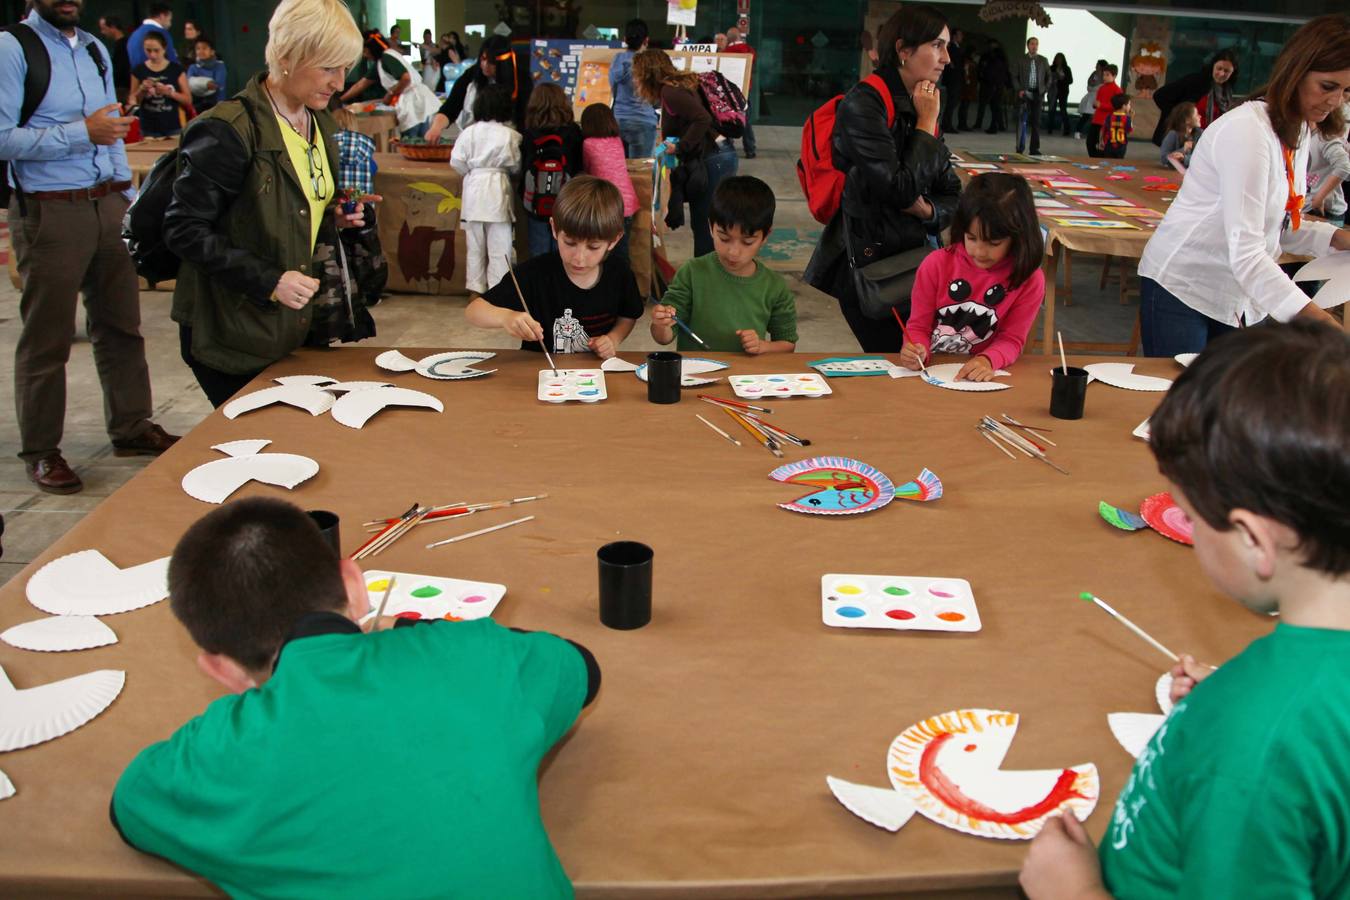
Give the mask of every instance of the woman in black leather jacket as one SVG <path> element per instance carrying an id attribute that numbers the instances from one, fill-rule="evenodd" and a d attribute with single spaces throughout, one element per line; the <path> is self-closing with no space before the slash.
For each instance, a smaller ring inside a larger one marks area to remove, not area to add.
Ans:
<path id="1" fill-rule="evenodd" d="M 840 211 L 827 225 L 803 277 L 806 282 L 835 297 L 853 333 L 865 352 L 900 352 L 903 336 L 894 318 L 876 320 L 865 317 L 858 306 L 851 267 L 845 249 L 844 229 L 860 266 L 936 242 L 955 210 L 962 184 L 951 166 L 948 149 L 936 135 L 939 106 L 937 84 L 949 59 L 946 49 L 949 34 L 946 19 L 932 7 L 907 5 L 891 17 L 880 30 L 878 73 L 888 86 L 895 108 L 895 120 L 889 127 L 883 98 L 868 84 L 858 84 L 839 103 L 832 139 L 834 165 L 847 172 Z M 908 316 L 908 308 L 899 308 L 902 316 Z"/>

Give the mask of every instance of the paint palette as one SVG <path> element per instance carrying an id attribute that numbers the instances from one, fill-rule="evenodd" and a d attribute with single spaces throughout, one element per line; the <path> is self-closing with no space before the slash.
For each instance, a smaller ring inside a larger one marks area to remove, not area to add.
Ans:
<path id="1" fill-rule="evenodd" d="M 596 402 L 608 398 L 604 374 L 600 369 L 560 369 L 558 370 L 540 370 L 538 381 L 538 399 L 545 402 L 560 403 L 571 401 L 578 401 L 586 403 Z"/>
<path id="2" fill-rule="evenodd" d="M 839 377 L 885 375 L 897 369 L 896 365 L 883 357 L 875 356 L 862 356 L 858 357 L 837 357 L 818 360 L 807 364 L 828 377 Z"/>
<path id="3" fill-rule="evenodd" d="M 969 582 L 962 579 L 848 574 L 825 574 L 821 581 L 822 622 L 831 627 L 964 632 L 980 631 L 982 625 Z"/>
<path id="4" fill-rule="evenodd" d="M 453 621 L 480 619 L 490 616 L 506 593 L 505 585 L 451 578 L 385 571 L 367 571 L 363 575 L 373 615 L 378 608 L 391 577 L 395 577 L 395 585 L 384 611 L 385 616 L 416 619 L 447 619 Z"/>
<path id="5" fill-rule="evenodd" d="M 831 394 L 832 390 L 825 378 L 818 374 L 794 373 L 790 374 L 730 376 L 728 380 L 737 396 L 749 399 L 768 399 L 800 396 L 819 397 Z"/>

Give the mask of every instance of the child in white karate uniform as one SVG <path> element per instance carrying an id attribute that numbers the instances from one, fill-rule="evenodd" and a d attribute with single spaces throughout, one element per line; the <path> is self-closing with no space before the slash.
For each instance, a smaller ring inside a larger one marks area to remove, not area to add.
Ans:
<path id="1" fill-rule="evenodd" d="M 513 105 L 509 89 L 495 85 L 478 91 L 474 101 L 474 122 L 459 135 L 453 148 L 450 165 L 464 176 L 460 224 L 466 235 L 466 288 L 472 294 L 483 294 L 506 275 L 509 259 L 513 258 L 514 195 L 511 176 L 519 172 L 521 163 L 521 136 L 511 125 Z"/>

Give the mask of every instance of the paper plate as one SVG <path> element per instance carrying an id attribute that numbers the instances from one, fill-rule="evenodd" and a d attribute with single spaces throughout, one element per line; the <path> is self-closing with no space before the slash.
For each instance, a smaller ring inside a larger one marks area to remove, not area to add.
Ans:
<path id="1" fill-rule="evenodd" d="M 639 367 L 637 364 L 624 360 L 617 356 L 615 356 L 603 361 L 600 367 L 602 371 L 609 372 L 635 372 Z"/>
<path id="2" fill-rule="evenodd" d="M 222 503 L 244 484 L 253 481 L 291 489 L 319 472 L 319 463 L 308 457 L 286 453 L 259 453 L 253 455 L 214 460 L 196 467 L 185 475 L 181 483 L 183 491 L 195 499 L 214 504 Z"/>
<path id="3" fill-rule="evenodd" d="M 963 365 L 959 363 L 926 366 L 926 376 L 921 374 L 925 383 L 950 390 L 969 392 L 984 392 L 1004 390 L 1010 388 L 1010 384 L 993 381 L 985 382 L 957 381 L 956 377 Z M 999 369 L 995 371 L 995 376 L 1007 376 L 1011 374 L 1005 370 Z"/>
<path id="4" fill-rule="evenodd" d="M 271 439 L 242 439 L 215 445 L 212 448 L 232 457 L 252 456 L 260 452 L 271 443 Z"/>
<path id="5" fill-rule="evenodd" d="M 316 375 L 296 375 L 292 376 L 280 376 L 273 379 L 277 384 L 291 386 L 320 386 L 332 383 L 336 380 L 328 376 Z"/>
<path id="6" fill-rule="evenodd" d="M 848 782 L 828 775 L 825 782 L 838 801 L 851 812 L 873 825 L 895 832 L 905 825 L 918 809 L 894 789 L 877 788 Z"/>
<path id="7" fill-rule="evenodd" d="M 1173 382 L 1165 378 L 1133 374 L 1134 365 L 1122 363 L 1094 363 L 1084 367 L 1089 373 L 1092 380 L 1097 380 L 1108 385 L 1128 390 L 1160 392 L 1168 390 Z"/>
<path id="8" fill-rule="evenodd" d="M 81 727 L 105 710 L 119 695 L 125 683 L 125 672 L 116 670 L 101 670 L 23 690 L 17 690 L 0 668 L 0 752 L 12 751 L 54 739 Z"/>
<path id="9" fill-rule="evenodd" d="M 397 350 L 388 350 L 379 354 L 375 360 L 377 366 L 388 371 L 401 372 L 414 371 L 418 362 L 408 357 Z"/>
<path id="10" fill-rule="evenodd" d="M 116 643 L 118 638 L 111 628 L 93 616 L 55 616 L 16 625 L 0 634 L 0 640 L 15 647 L 28 650 L 46 652 L 83 650 Z"/>
<path id="11" fill-rule="evenodd" d="M 1147 524 L 1158 533 L 1172 540 L 1189 546 L 1193 545 L 1193 524 L 1167 491 L 1146 498 L 1141 505 L 1140 513 Z"/>
<path id="12" fill-rule="evenodd" d="M 415 371 L 424 377 L 435 380 L 463 380 L 487 375 L 497 371 L 474 368 L 473 364 L 493 358 L 496 353 L 475 351 L 449 351 L 424 357 L 417 362 Z"/>
<path id="13" fill-rule="evenodd" d="M 233 419 L 242 414 L 277 403 L 293 406 L 304 410 L 316 417 L 331 408 L 334 403 L 333 395 L 316 386 L 303 384 L 283 384 L 250 393 L 226 403 L 222 410 L 226 418 Z"/>
<path id="14" fill-rule="evenodd" d="M 1173 708 L 1173 704 L 1170 697 L 1173 679 L 1171 672 L 1165 672 L 1159 678 L 1155 684 L 1155 698 L 1161 711 L 1165 714 L 1170 714 Z"/>
<path id="15" fill-rule="evenodd" d="M 1164 714 L 1140 713 L 1112 713 L 1107 715 L 1109 727 L 1113 735 L 1120 744 L 1132 757 L 1137 758 L 1162 725 L 1166 718 Z"/>
<path id="16" fill-rule="evenodd" d="M 1183 367 L 1188 367 L 1199 354 L 1197 353 L 1182 353 L 1174 356 L 1174 360 Z"/>
<path id="17" fill-rule="evenodd" d="M 8 799 L 16 794 L 16 789 L 13 783 L 3 771 L 0 771 L 0 800 Z"/>
<path id="18" fill-rule="evenodd" d="M 322 390 L 334 393 L 349 393 L 393 386 L 387 382 L 363 380 L 344 382 L 336 382 L 322 386 Z"/>
<path id="19" fill-rule="evenodd" d="M 1133 532 L 1147 527 L 1145 520 L 1137 514 L 1100 500 L 1098 509 L 1100 517 L 1109 524 L 1121 530 Z"/>
<path id="20" fill-rule="evenodd" d="M 874 467 L 860 461 L 842 457 L 818 457 L 781 466 L 768 475 L 773 480 L 814 488 L 811 492 L 791 502 L 778 504 L 781 509 L 816 515 L 849 515 L 873 511 L 887 505 L 896 495 L 895 487 L 887 476 Z"/>
<path id="21" fill-rule="evenodd" d="M 1149 420 L 1147 419 L 1132 431 L 1132 435 L 1147 442 L 1150 440 L 1150 433 Z"/>
<path id="22" fill-rule="evenodd" d="M 332 417 L 341 424 L 356 429 L 363 427 L 370 419 L 386 407 L 393 406 L 427 408 L 439 412 L 445 411 L 442 402 L 430 394 L 405 388 L 389 387 L 372 390 L 349 393 L 338 399 L 332 408 Z"/>
<path id="23" fill-rule="evenodd" d="M 715 383 L 720 378 L 699 378 L 695 376 L 725 369 L 729 367 L 727 363 L 704 358 L 684 357 L 681 363 L 681 387 L 690 387 L 701 386 Z M 635 373 L 638 379 L 645 383 L 647 382 L 647 363 L 636 366 Z"/>
<path id="24" fill-rule="evenodd" d="M 97 550 L 84 550 L 55 559 L 43 566 L 28 580 L 25 590 L 28 601 L 37 608 L 57 616 L 92 616 L 116 614 L 147 606 L 168 597 L 167 576 L 169 557 L 163 558 L 126 569 L 120 569 Z"/>

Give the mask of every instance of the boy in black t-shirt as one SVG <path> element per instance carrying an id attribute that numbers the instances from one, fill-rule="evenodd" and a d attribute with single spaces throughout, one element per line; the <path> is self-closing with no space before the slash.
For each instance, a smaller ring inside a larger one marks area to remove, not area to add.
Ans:
<path id="1" fill-rule="evenodd" d="M 525 312 L 511 279 L 506 277 L 483 295 L 472 300 L 465 311 L 468 321 L 477 327 L 501 328 L 522 340 L 521 349 L 539 351 L 545 338 L 552 353 L 593 352 L 602 359 L 612 358 L 643 312 L 643 303 L 627 261 L 607 257 L 624 234 L 623 198 L 613 183 L 589 176 L 576 176 L 560 191 L 552 216 L 552 227 L 559 249 L 526 261 L 515 271 L 529 310 Z"/>

